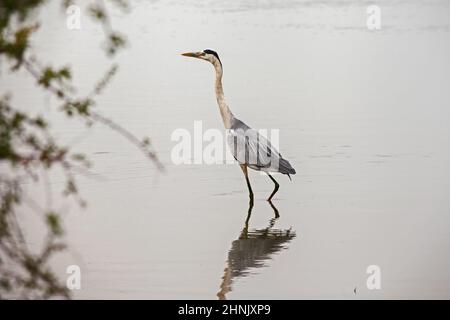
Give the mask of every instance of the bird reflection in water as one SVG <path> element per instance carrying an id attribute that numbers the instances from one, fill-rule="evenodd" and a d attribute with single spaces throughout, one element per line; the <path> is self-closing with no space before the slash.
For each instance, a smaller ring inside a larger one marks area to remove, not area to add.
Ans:
<path id="1" fill-rule="evenodd" d="M 220 286 L 220 290 L 216 296 L 221 300 L 225 300 L 228 293 L 232 291 L 232 284 L 236 279 L 245 277 L 249 275 L 253 269 L 259 268 L 267 266 L 267 261 L 272 259 L 275 254 L 286 249 L 289 242 L 296 237 L 295 231 L 288 229 L 284 230 L 273 228 L 279 216 L 278 210 L 269 200 L 269 203 L 274 211 L 275 217 L 270 219 L 268 227 L 263 229 L 249 229 L 249 223 L 253 207 L 253 199 L 251 199 L 249 205 L 248 213 L 244 227 L 241 232 L 238 239 L 234 240 L 229 251 L 226 265 Z"/>

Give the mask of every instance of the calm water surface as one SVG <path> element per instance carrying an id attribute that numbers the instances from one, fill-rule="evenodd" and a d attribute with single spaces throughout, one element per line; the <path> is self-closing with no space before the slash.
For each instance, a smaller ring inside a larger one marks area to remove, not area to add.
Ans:
<path id="1" fill-rule="evenodd" d="M 62 278 L 67 264 L 78 264 L 82 271 L 82 290 L 75 292 L 75 298 L 190 298 L 194 299 L 297 298 L 450 298 L 450 89 L 450 3 L 446 1 L 376 1 L 382 10 L 382 30 L 373 33 L 366 29 L 366 2 L 362 1 L 153 1 L 135 0 L 128 15 L 113 11 L 114 27 L 127 35 L 131 46 L 116 58 L 121 70 L 99 100 L 98 108 L 137 135 L 149 135 L 167 169 L 163 174 L 117 134 L 99 126 L 88 128 L 75 121 L 67 122 L 54 109 L 57 103 L 37 90 L 27 75 L 0 80 L 0 87 L 13 90 L 16 104 L 48 114 L 58 137 L 88 155 L 95 164 L 92 178 L 79 177 L 80 189 L 89 206 L 85 210 L 58 197 L 64 179 L 55 172 L 51 177 L 52 201 L 66 213 L 64 218 L 70 250 L 53 261 Z M 225 95 L 234 114 L 254 128 L 280 128 L 280 150 L 297 170 L 292 182 L 286 177 L 277 176 L 281 187 L 272 208 L 265 200 L 274 186 L 267 177 L 251 172 L 256 199 L 250 216 L 245 182 L 238 165 L 175 165 L 171 163 L 172 132 L 179 127 L 193 131 L 194 120 L 202 120 L 204 129 L 223 128 L 213 91 L 214 72 L 209 64 L 179 56 L 181 52 L 201 50 L 207 48 L 217 49 L 223 62 Z M 55 5 L 42 13 L 47 21 L 33 45 L 45 60 L 59 65 L 68 62 L 76 69 L 75 79 L 82 92 L 89 90 L 111 61 L 106 61 L 99 48 L 102 32 L 83 16 L 81 31 L 67 31 L 64 16 Z M 382 276 L 382 290 L 367 290 L 367 266 L 380 265 Z M 23 212 L 29 221 L 30 235 L 37 231 L 40 217 Z M 41 202 L 45 192 L 29 184 L 28 194 Z M 30 244 L 39 244 L 31 237 Z"/>

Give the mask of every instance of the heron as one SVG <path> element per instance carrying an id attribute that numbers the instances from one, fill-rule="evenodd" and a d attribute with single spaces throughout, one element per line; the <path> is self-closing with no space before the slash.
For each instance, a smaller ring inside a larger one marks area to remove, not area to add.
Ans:
<path id="1" fill-rule="evenodd" d="M 223 69 L 222 63 L 217 52 L 210 49 L 206 49 L 199 52 L 191 52 L 181 54 L 185 56 L 200 59 L 210 62 L 213 66 L 216 74 L 215 81 L 215 90 L 216 98 L 223 123 L 227 132 L 227 141 L 234 158 L 236 159 L 245 177 L 250 199 L 250 204 L 253 205 L 253 200 L 254 196 L 248 173 L 248 168 L 266 173 L 274 184 L 274 189 L 267 200 L 270 202 L 279 189 L 279 184 L 270 173 L 277 173 L 286 174 L 291 179 L 290 175 L 296 174 L 295 170 L 287 160 L 283 158 L 276 148 L 261 134 L 256 130 L 251 128 L 246 124 L 234 116 L 225 100 L 222 83 Z"/>

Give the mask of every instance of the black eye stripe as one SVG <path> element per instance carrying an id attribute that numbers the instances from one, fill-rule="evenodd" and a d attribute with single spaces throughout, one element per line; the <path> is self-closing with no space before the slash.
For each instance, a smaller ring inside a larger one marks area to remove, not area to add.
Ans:
<path id="1" fill-rule="evenodd" d="M 220 59 L 217 53 L 217 52 L 214 51 L 209 49 L 205 49 L 203 52 L 205 53 L 214 55 L 219 61 L 221 63 Z"/>

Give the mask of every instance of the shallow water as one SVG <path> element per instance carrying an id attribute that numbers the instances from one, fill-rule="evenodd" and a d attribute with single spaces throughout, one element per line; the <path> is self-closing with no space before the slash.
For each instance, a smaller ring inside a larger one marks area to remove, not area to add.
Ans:
<path id="1" fill-rule="evenodd" d="M 69 250 L 53 262 L 62 278 L 68 264 L 78 264 L 82 271 L 82 289 L 75 292 L 75 298 L 189 298 L 193 299 L 338 298 L 450 298 L 450 178 L 450 62 L 450 4 L 446 1 L 376 1 L 382 11 L 382 30 L 369 32 L 366 27 L 366 1 L 197 1 L 167 2 L 135 0 L 130 14 L 113 13 L 114 27 L 127 35 L 131 46 L 118 56 L 119 73 L 99 100 L 98 108 L 137 135 L 150 135 L 167 172 L 161 173 L 117 134 L 99 126 L 88 129 L 76 121 L 67 122 L 53 109 L 55 102 L 35 88 L 26 75 L 0 79 L 0 87 L 13 90 L 15 101 L 26 108 L 36 108 L 36 102 L 51 119 L 59 138 L 86 153 L 95 164 L 92 178 L 79 177 L 81 193 L 88 203 L 86 210 L 56 198 L 52 200 L 64 209 Z M 281 185 L 272 207 L 265 200 L 274 187 L 268 178 L 252 172 L 250 177 L 256 198 L 250 218 L 245 181 L 237 165 L 175 165 L 171 162 L 172 132 L 181 127 L 193 132 L 194 121 L 201 120 L 204 128 L 223 128 L 214 97 L 214 70 L 205 62 L 181 57 L 179 53 L 207 48 L 218 50 L 224 65 L 225 96 L 234 114 L 254 128 L 280 129 L 280 150 L 297 170 L 292 182 L 285 176 L 275 176 Z M 65 16 L 52 6 L 45 11 L 46 23 L 33 46 L 48 61 L 59 64 L 69 62 L 76 71 L 76 83 L 86 92 L 108 66 L 99 48 L 102 32 L 84 17 L 79 32 L 65 29 Z M 366 285 L 368 265 L 381 267 L 381 290 L 369 290 Z M 63 186 L 61 176 L 52 176 L 51 189 L 57 194 Z M 29 185 L 29 194 L 41 200 L 44 192 Z M 28 214 L 32 231 L 39 217 Z"/>

